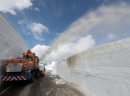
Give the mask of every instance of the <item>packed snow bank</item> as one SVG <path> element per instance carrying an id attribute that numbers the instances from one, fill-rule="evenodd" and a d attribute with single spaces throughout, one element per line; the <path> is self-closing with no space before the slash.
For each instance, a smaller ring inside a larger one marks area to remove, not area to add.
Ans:
<path id="1" fill-rule="evenodd" d="M 0 78 L 3 74 L 3 68 L 5 60 L 6 59 L 18 57 L 21 57 L 23 52 L 26 52 L 28 49 L 27 45 L 25 44 L 23 40 L 20 36 L 11 25 L 8 21 L 3 15 L 0 11 Z M 1 83 L 1 78 L 0 81 Z"/>
<path id="2" fill-rule="evenodd" d="M 93 48 L 87 50 L 83 52 L 72 56 L 62 61 L 58 61 L 57 64 L 57 72 L 60 77 L 69 82 L 67 83 L 72 86 L 81 90 L 87 96 L 130 96 L 130 38 L 112 43 L 106 44 Z"/>

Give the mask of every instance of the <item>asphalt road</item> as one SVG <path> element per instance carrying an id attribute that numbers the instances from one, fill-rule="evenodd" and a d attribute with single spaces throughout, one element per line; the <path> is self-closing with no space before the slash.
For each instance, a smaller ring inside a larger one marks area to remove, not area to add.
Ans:
<path id="1" fill-rule="evenodd" d="M 46 77 L 40 77 L 39 79 L 35 79 L 35 81 L 31 84 L 26 83 L 28 82 L 11 82 L 10 86 L 5 90 L 0 93 L 0 96 L 84 96 L 80 94 L 80 93 L 73 89 L 69 87 L 65 84 L 61 84 L 61 85 L 55 83 L 55 79 L 59 78 L 57 77 L 52 77 L 50 76 L 50 72 L 49 72 L 44 76 Z"/>

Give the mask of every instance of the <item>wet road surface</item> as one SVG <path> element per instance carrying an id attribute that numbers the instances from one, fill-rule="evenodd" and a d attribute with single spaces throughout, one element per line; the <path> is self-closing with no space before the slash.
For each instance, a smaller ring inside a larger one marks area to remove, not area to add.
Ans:
<path id="1" fill-rule="evenodd" d="M 76 90 L 69 88 L 66 84 L 58 85 L 60 84 L 55 84 L 55 79 L 59 78 L 57 77 L 52 77 L 50 76 L 50 72 L 49 72 L 44 76 L 46 77 L 40 77 L 39 79 L 35 79 L 35 81 L 31 84 L 30 84 L 26 82 L 12 82 L 8 88 L 8 89 L 3 92 L 0 93 L 0 96 L 84 96 L 82 95 L 78 92 Z"/>

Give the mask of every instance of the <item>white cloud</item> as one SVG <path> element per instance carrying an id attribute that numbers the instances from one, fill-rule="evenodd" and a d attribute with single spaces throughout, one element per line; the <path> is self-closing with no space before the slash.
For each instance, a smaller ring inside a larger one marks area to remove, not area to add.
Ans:
<path id="1" fill-rule="evenodd" d="M 27 35 L 30 35 L 32 33 L 28 32 L 27 31 Z"/>
<path id="2" fill-rule="evenodd" d="M 14 15 L 16 14 L 15 10 L 22 10 L 26 8 L 28 8 L 33 5 L 31 2 L 31 0 L 0 0 L 0 11 L 5 12 L 3 13 L 9 12 Z"/>
<path id="3" fill-rule="evenodd" d="M 40 9 L 36 7 L 33 9 L 36 11 L 40 11 Z"/>
<path id="4" fill-rule="evenodd" d="M 24 20 L 20 20 L 19 19 L 18 24 L 22 24 L 26 22 Z"/>
<path id="5" fill-rule="evenodd" d="M 50 46 L 40 45 L 39 44 L 35 46 L 31 49 L 33 53 L 34 51 L 35 53 L 38 57 L 41 57 L 43 53 L 44 55 L 45 52 L 49 47 Z"/>
<path id="6" fill-rule="evenodd" d="M 43 32 L 47 32 L 48 30 L 48 28 L 42 24 L 40 23 L 34 23 L 36 22 L 32 23 L 29 27 L 30 28 L 32 32 L 39 34 L 41 34 Z"/>
<path id="7" fill-rule="evenodd" d="M 43 36 L 39 36 L 35 34 L 33 34 L 35 38 L 36 39 L 40 41 L 44 41 L 44 38 L 41 37 Z"/>
<path id="8" fill-rule="evenodd" d="M 111 40 L 117 38 L 115 34 L 111 33 L 110 32 L 107 36 L 108 39 Z"/>
<path id="9" fill-rule="evenodd" d="M 40 40 L 45 40 L 41 38 L 43 37 L 41 37 L 43 32 L 48 32 L 49 29 L 45 26 L 43 24 L 34 22 L 35 23 L 32 23 L 28 26 L 30 30 L 31 30 L 35 38 L 35 39 Z"/>

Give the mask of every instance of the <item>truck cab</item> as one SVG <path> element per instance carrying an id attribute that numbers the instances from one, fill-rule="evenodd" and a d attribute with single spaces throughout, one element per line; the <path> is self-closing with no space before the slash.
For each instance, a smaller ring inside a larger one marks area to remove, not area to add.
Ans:
<path id="1" fill-rule="evenodd" d="M 39 66 L 39 60 L 38 56 L 35 55 L 35 53 L 31 52 L 30 48 L 27 52 L 22 54 L 23 56 L 22 58 L 18 58 L 8 59 L 5 61 L 5 65 L 4 68 L 5 74 L 2 78 L 2 81 L 16 81 L 27 80 L 31 82 L 33 82 L 35 77 L 37 80 L 39 77 L 39 69 L 38 64 Z"/>

